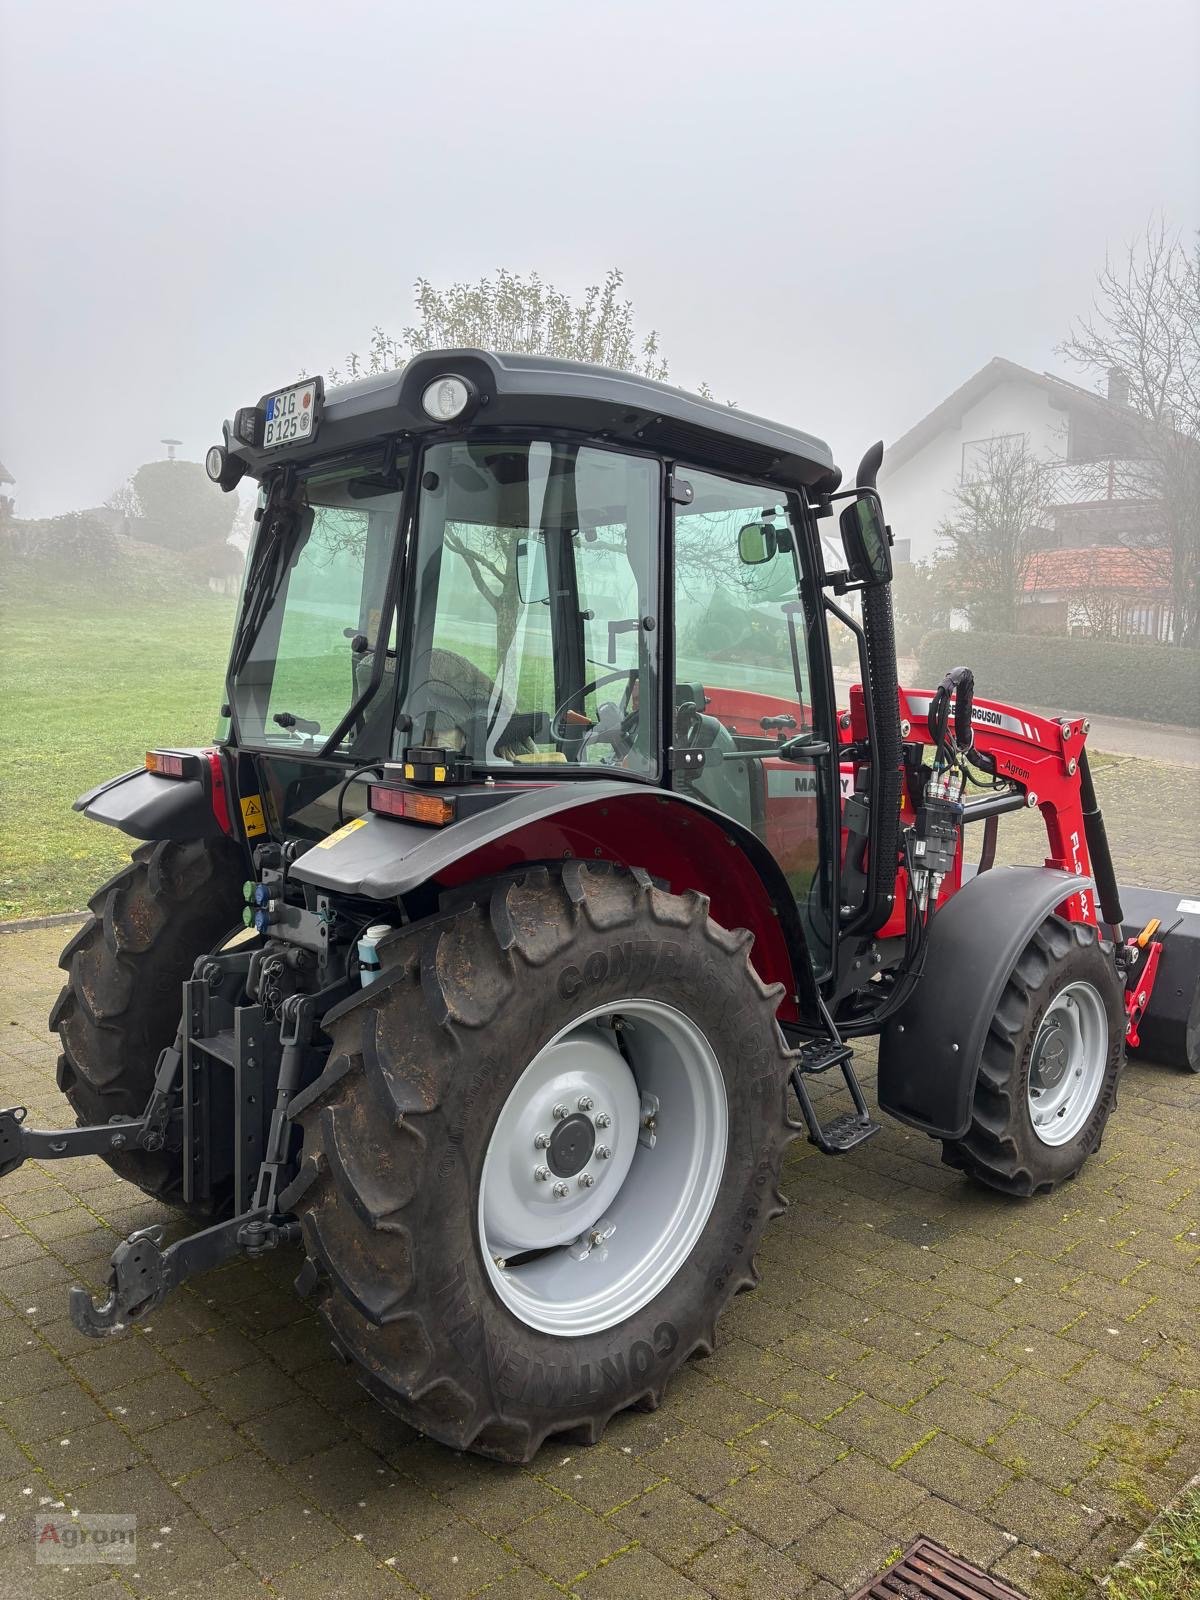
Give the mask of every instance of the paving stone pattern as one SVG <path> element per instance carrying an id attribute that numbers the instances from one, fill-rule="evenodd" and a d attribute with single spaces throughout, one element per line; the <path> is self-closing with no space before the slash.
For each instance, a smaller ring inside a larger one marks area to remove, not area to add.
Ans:
<path id="1" fill-rule="evenodd" d="M 761 1289 L 738 1300 L 722 1323 L 718 1351 L 682 1373 L 659 1412 L 626 1414 L 594 1449 L 555 1444 L 523 1470 L 463 1458 L 418 1437 L 378 1408 L 333 1357 L 318 1324 L 292 1290 L 296 1253 L 231 1266 L 183 1289 L 130 1338 L 106 1346 L 81 1339 L 67 1317 L 66 1290 L 74 1280 L 100 1286 L 112 1248 L 134 1226 L 179 1220 L 91 1159 L 23 1168 L 0 1186 L 0 1596 L 51 1596 L 314 1600 L 422 1594 L 433 1600 L 538 1600 L 566 1594 L 586 1600 L 834 1600 L 922 1533 L 1038 1595 L 1075 1596 L 1200 1466 L 1200 1079 L 1144 1064 L 1129 1069 L 1105 1147 L 1076 1183 L 1054 1196 L 1014 1205 L 941 1166 L 938 1145 L 896 1126 L 840 1161 L 793 1144 L 783 1183 L 791 1205 L 764 1241 Z M 57 986 L 55 958 L 70 929 L 47 928 L 1 940 L 0 1095 L 44 1127 L 65 1121 L 45 1019 Z M 135 1566 L 35 1567 L 29 1527 L 36 1512 L 59 1508 L 137 1514 L 140 1552 Z"/>

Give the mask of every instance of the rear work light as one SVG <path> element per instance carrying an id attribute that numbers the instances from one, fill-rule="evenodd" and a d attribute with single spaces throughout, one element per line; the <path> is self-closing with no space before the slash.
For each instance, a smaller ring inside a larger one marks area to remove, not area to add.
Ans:
<path id="1" fill-rule="evenodd" d="M 146 752 L 145 767 L 148 772 L 162 777 L 175 778 L 194 777 L 198 775 L 200 770 L 199 758 L 194 754 L 171 751 L 154 750 Z"/>
<path id="2" fill-rule="evenodd" d="M 456 813 L 456 798 L 438 794 L 425 794 L 406 789 L 370 785 L 368 796 L 368 807 L 374 813 L 403 820 L 437 826 L 442 826 L 454 821 Z"/>

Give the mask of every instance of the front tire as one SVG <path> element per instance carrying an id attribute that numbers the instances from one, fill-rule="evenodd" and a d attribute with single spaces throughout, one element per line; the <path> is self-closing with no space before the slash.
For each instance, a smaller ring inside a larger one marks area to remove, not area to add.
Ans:
<path id="1" fill-rule="evenodd" d="M 978 1071 L 969 1130 L 962 1140 L 943 1142 L 943 1159 L 990 1187 L 1021 1197 L 1049 1191 L 1075 1176 L 1097 1149 L 1116 1101 L 1117 1085 L 1124 1058 L 1124 1008 L 1111 956 L 1102 945 L 1097 928 L 1051 915 L 1034 932 L 1013 968 L 987 1032 Z"/>
<path id="2" fill-rule="evenodd" d="M 334 1043 L 324 1074 L 291 1105 L 305 1132 L 301 1171 L 280 1203 L 301 1215 L 308 1258 L 298 1286 L 313 1293 L 338 1349 L 358 1362 L 365 1386 L 408 1423 L 446 1444 L 512 1462 L 528 1461 L 548 1435 L 567 1432 L 594 1443 L 613 1414 L 633 1404 L 657 1405 L 672 1374 L 694 1353 L 712 1351 L 716 1319 L 733 1294 L 757 1281 L 752 1257 L 767 1219 L 783 1208 L 777 1185 L 782 1152 L 793 1131 L 786 1115 L 789 1056 L 774 1018 L 779 991 L 765 988 L 748 961 L 750 936 L 718 927 L 703 896 L 665 894 L 644 876 L 572 864 L 496 885 L 489 898 L 384 945 L 385 974 L 324 1024 Z"/>

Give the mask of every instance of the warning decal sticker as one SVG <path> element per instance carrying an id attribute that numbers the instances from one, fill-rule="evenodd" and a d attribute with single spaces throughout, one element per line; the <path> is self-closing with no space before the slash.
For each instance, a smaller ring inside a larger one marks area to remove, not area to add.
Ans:
<path id="1" fill-rule="evenodd" d="M 240 804 L 245 834 L 250 838 L 263 834 L 267 831 L 261 796 L 253 795 L 241 798 Z"/>
<path id="2" fill-rule="evenodd" d="M 350 834 L 366 825 L 367 817 L 353 819 L 318 843 L 314 848 L 329 848 Z"/>

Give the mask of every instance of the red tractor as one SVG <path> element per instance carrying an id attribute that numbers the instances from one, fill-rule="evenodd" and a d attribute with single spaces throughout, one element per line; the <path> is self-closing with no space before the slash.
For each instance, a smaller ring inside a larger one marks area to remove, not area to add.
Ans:
<path id="1" fill-rule="evenodd" d="M 205 1225 L 166 1248 L 161 1226 L 140 1230 L 115 1250 L 105 1299 L 73 1289 L 71 1315 L 84 1334 L 107 1338 L 147 1315 L 179 1281 L 232 1258 L 298 1244 L 298 1284 L 370 1391 L 417 1428 L 456 1447 L 521 1462 L 554 1433 L 596 1440 L 614 1412 L 653 1403 L 688 1356 L 711 1348 L 722 1307 L 755 1280 L 754 1251 L 779 1198 L 780 1159 L 798 1127 L 826 1154 L 843 1154 L 878 1132 L 852 1069 L 853 1040 L 878 1035 L 880 1108 L 942 1142 L 945 1160 L 1009 1195 L 1030 1196 L 1071 1178 L 1101 1143 L 1128 1042 L 1197 1068 L 1199 916 L 1188 910 L 1165 944 L 1149 919 L 1179 922 L 1172 897 L 1144 896 L 1126 925 L 1087 764 L 1085 720 L 1050 720 L 980 698 L 963 668 L 928 693 L 897 688 L 889 540 L 875 483 L 882 448 L 869 451 L 850 490 L 819 439 L 635 377 L 574 363 L 463 350 L 420 355 L 401 371 L 325 392 L 319 379 L 288 386 L 237 412 L 207 469 L 227 492 L 249 473 L 261 490 L 217 737 L 208 749 L 165 749 L 81 798 L 76 808 L 142 841 L 64 952 L 59 1082 L 81 1125 L 55 1134 L 29 1129 L 21 1107 L 0 1114 L 0 1169 L 88 1152 Z M 1037 808 L 1049 838 L 1044 865 L 993 868 L 998 817 Z M 857 636 L 862 680 L 839 711 L 828 647 L 831 618 Z M 833 1069 L 845 1080 L 847 1110 L 822 1123 L 809 1080 Z M 966 831 L 983 835 L 977 868 L 963 867 Z"/>

